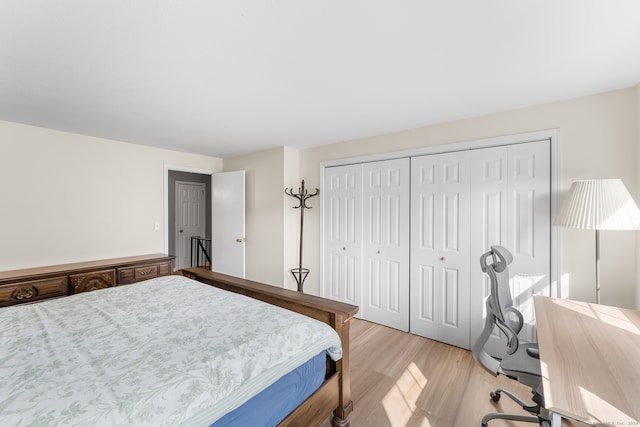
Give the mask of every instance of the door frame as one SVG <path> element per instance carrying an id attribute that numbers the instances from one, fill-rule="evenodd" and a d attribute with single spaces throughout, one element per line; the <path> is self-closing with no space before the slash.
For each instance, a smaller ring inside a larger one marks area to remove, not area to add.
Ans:
<path id="1" fill-rule="evenodd" d="M 164 253 L 169 254 L 169 238 L 170 228 L 175 228 L 175 224 L 169 224 L 169 171 L 174 171 L 194 173 L 212 176 L 214 173 L 221 172 L 214 169 L 203 169 L 185 166 L 164 163 L 164 173 L 163 171 L 164 185 L 163 187 L 164 191 L 163 197 L 164 209 L 164 216 L 163 220 L 164 224 Z"/>
<path id="2" fill-rule="evenodd" d="M 560 128 L 544 130 L 473 140 L 454 142 L 392 152 L 359 156 L 333 160 L 324 161 L 320 163 L 320 178 L 319 182 L 324 183 L 326 168 L 352 164 L 425 155 L 446 153 L 532 142 L 546 139 L 550 140 L 551 158 L 551 207 L 550 216 L 552 223 L 558 211 L 560 194 Z M 559 228 L 551 226 L 550 269 L 550 296 L 564 298 L 568 295 L 568 289 L 562 289 L 560 281 L 561 251 L 561 234 Z M 320 252 L 319 289 L 320 295 L 324 297 L 323 276 L 325 259 L 324 254 L 324 222 L 323 207 L 325 200 L 323 190 L 320 196 Z"/>

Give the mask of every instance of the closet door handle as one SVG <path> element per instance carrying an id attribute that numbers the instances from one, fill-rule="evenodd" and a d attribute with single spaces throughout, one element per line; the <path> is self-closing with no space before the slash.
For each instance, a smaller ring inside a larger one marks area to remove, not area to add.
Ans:
<path id="1" fill-rule="evenodd" d="M 445 261 L 445 257 L 443 256 L 444 257 L 440 257 L 440 261 Z"/>

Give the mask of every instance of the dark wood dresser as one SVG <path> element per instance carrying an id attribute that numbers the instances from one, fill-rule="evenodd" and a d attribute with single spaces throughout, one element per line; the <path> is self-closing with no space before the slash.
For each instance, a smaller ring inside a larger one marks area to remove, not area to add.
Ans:
<path id="1" fill-rule="evenodd" d="M 156 277 L 173 274 L 175 256 L 160 254 L 144 255 L 59 265 L 0 272 L 0 307 L 58 297 L 110 287 L 130 284 Z"/>

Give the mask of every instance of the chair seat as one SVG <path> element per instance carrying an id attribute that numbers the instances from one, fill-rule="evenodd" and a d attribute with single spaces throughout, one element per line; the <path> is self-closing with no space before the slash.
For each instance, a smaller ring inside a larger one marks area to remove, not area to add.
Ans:
<path id="1" fill-rule="evenodd" d="M 524 343 L 519 346 L 516 352 L 511 355 L 505 355 L 500 364 L 500 366 L 505 373 L 511 376 L 519 378 L 526 377 L 538 377 L 532 382 L 535 382 L 534 387 L 540 381 L 541 373 L 540 361 L 537 359 L 527 354 L 527 348 L 536 348 L 539 346 L 534 343 Z"/>

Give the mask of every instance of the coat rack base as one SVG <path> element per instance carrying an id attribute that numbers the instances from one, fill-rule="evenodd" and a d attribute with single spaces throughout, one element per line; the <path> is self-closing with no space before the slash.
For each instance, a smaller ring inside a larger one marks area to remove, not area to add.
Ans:
<path id="1" fill-rule="evenodd" d="M 310 271 L 309 269 L 300 267 L 301 268 L 295 268 L 290 270 L 297 284 L 297 291 L 299 292 L 303 292 L 303 287 L 304 281 L 308 275 Z"/>

